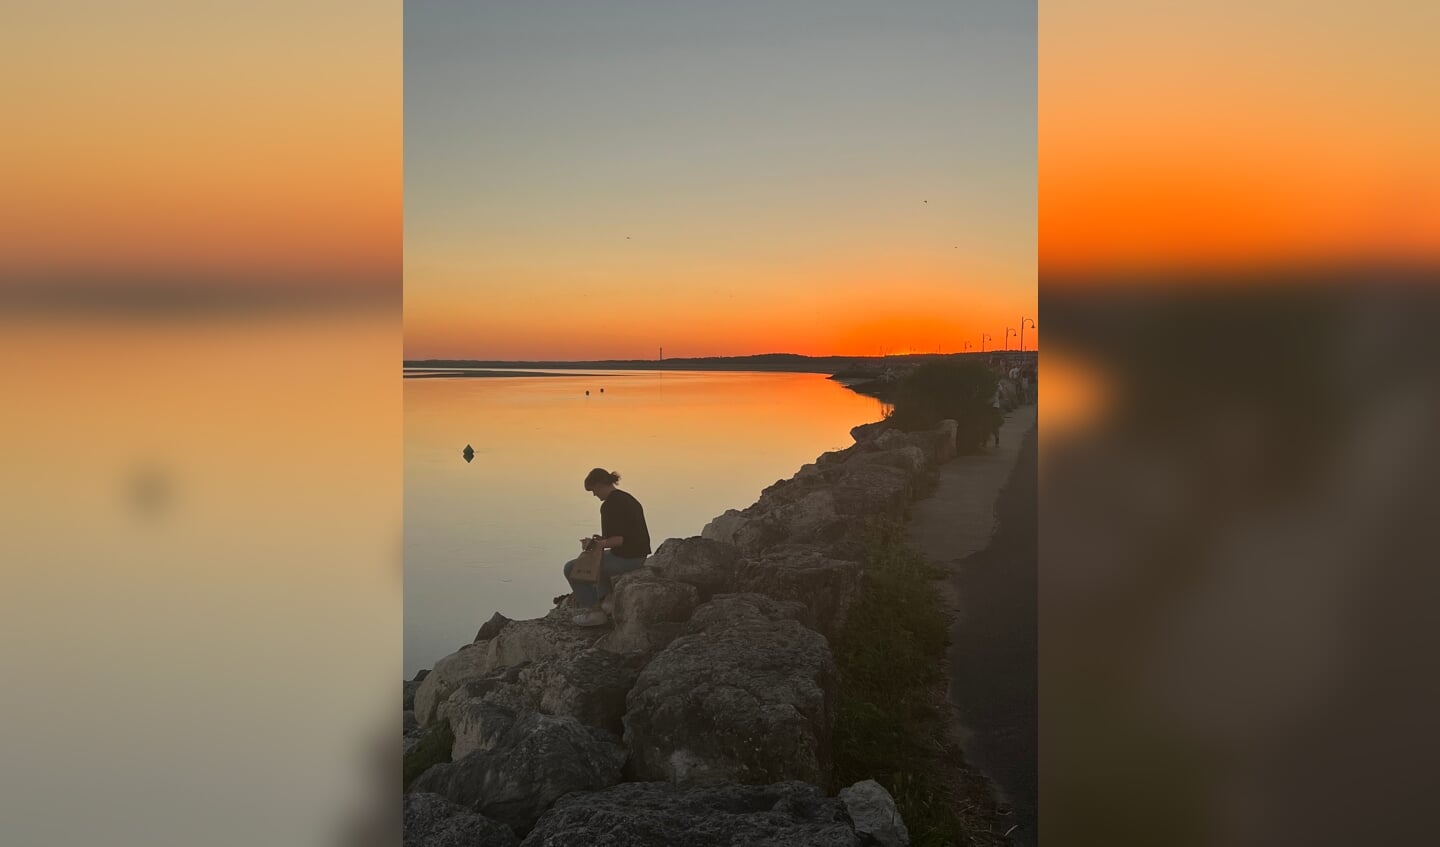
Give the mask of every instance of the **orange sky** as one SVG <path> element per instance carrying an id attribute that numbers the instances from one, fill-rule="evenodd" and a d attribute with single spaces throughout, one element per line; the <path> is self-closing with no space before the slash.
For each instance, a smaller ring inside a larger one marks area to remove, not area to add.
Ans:
<path id="1" fill-rule="evenodd" d="M 1156 4 L 1148 0 L 1062 1 L 1042 4 L 1039 41 L 1039 250 L 1047 282 L 1068 272 L 1151 267 L 1244 268 L 1256 265 L 1386 258 L 1440 261 L 1440 174 L 1433 154 L 1440 146 L 1440 79 L 1433 71 L 1434 34 L 1440 30 L 1440 3 L 1391 0 L 1360 3 L 1313 2 Z"/>
<path id="2" fill-rule="evenodd" d="M 202 285 L 213 277 L 244 278 L 249 284 L 381 287 L 399 285 L 402 214 L 402 21 L 400 4 L 387 2 L 198 4 L 149 0 L 123 4 L 94 1 L 21 4 L 7 11 L 0 44 L 6 71 L 0 78 L 7 115 L 0 147 L 0 179 L 5 195 L 0 227 L 0 281 L 23 282 L 36 274 L 97 280 L 178 275 Z"/>
<path id="3" fill-rule="evenodd" d="M 1034 10 L 1021 3 L 937 4 L 922 0 L 877 4 L 809 0 L 670 6 L 619 1 L 603 5 L 563 1 L 552 4 L 416 4 L 406 18 L 406 145 L 405 333 L 407 358 L 544 359 L 654 358 L 663 345 L 666 358 L 784 352 L 831 355 L 978 350 L 986 332 L 992 348 L 1005 346 L 1005 328 L 1035 315 Z M 1033 349 L 1039 333 L 1027 328 L 1026 344 Z"/>

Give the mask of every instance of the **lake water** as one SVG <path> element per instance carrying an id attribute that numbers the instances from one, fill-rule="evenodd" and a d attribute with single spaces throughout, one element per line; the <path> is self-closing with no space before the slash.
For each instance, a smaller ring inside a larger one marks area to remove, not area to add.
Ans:
<path id="1" fill-rule="evenodd" d="M 538 376 L 405 379 L 404 384 L 404 662 L 406 678 L 472 640 L 478 627 L 496 611 L 516 619 L 543 616 L 568 589 L 561 566 L 579 551 L 578 539 L 599 531 L 599 501 L 583 489 L 582 480 L 591 467 L 604 467 L 622 474 L 620 485 L 643 503 L 654 548 L 667 538 L 698 535 L 706 523 L 729 508 L 743 508 L 754 502 L 763 488 L 790 475 L 823 452 L 850 445 L 850 427 L 881 418 L 885 406 L 818 374 L 709 372 L 597 371 Z M 461 457 L 467 443 L 475 448 L 473 462 Z"/>

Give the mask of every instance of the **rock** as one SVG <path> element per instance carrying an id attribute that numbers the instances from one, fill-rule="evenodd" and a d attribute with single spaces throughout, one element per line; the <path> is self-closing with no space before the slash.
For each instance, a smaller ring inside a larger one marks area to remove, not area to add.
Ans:
<path id="1" fill-rule="evenodd" d="M 414 695 L 413 706 L 420 725 L 425 726 L 435 719 L 437 708 L 453 691 L 460 684 L 467 679 L 481 676 L 488 668 L 484 645 L 465 645 L 458 651 L 437 661 L 431 672 L 422 680 Z"/>
<path id="2" fill-rule="evenodd" d="M 751 593 L 718 595 L 709 602 L 699 607 L 686 625 L 686 633 L 692 634 L 722 627 L 741 620 L 780 621 L 791 620 L 804 623 L 809 614 L 807 608 L 801 603 L 777 599 L 763 594 Z"/>
<path id="3" fill-rule="evenodd" d="M 468 705 L 482 701 L 520 713 L 533 711 L 550 715 L 574 717 L 584 723 L 618 735 L 624 730 L 621 721 L 628 692 L 636 680 L 644 657 L 637 655 L 617 655 L 596 646 L 568 656 L 559 656 L 537 662 L 493 672 L 485 677 L 468 681 L 457 688 L 437 713 L 438 717 L 449 719 L 455 728 L 456 746 L 452 756 L 457 759 L 471 751 L 485 745 L 478 740 L 487 731 L 475 726 L 481 715 Z"/>
<path id="4" fill-rule="evenodd" d="M 642 657 L 617 655 L 599 648 L 591 648 L 574 655 L 544 661 L 522 671 L 519 684 L 537 697 L 539 711 L 545 714 L 572 717 L 587 725 L 608 731 L 618 737 L 623 730 L 622 718 L 628 693 L 636 682 L 643 662 Z"/>
<path id="5" fill-rule="evenodd" d="M 452 702 L 447 711 L 447 718 L 453 731 L 454 739 L 451 751 L 451 761 L 458 761 L 476 751 L 493 750 L 513 727 L 517 720 L 517 710 L 487 700 L 478 698 L 457 702 Z"/>
<path id="6" fill-rule="evenodd" d="M 881 464 L 858 464 L 848 463 L 840 469 L 842 473 L 832 486 L 834 512 L 847 517 L 885 516 L 898 519 L 902 516 L 913 489 L 911 473 Z"/>
<path id="7" fill-rule="evenodd" d="M 729 509 L 721 515 L 713 519 L 702 528 L 701 538 L 732 546 L 735 544 L 735 536 L 748 520 L 739 510 Z"/>
<path id="8" fill-rule="evenodd" d="M 403 682 L 403 709 L 409 711 L 414 709 L 414 703 L 415 695 L 418 690 L 421 682 L 413 680 L 408 680 Z"/>
<path id="9" fill-rule="evenodd" d="M 667 572 L 647 566 L 620 577 L 614 584 L 612 615 L 615 626 L 596 644 L 603 649 L 617 654 L 634 653 L 652 654 L 662 648 L 678 633 L 680 624 L 686 620 L 699 601 L 699 592 L 694 585 L 671 578 Z"/>
<path id="10" fill-rule="evenodd" d="M 740 590 L 798 603 L 808 612 L 801 620 L 833 641 L 842 631 L 851 608 L 861 597 L 864 571 L 858 562 L 830 558 L 820 551 L 805 547 L 788 546 L 774 548 L 758 557 L 742 560 L 737 569 L 737 584 Z"/>
<path id="11" fill-rule="evenodd" d="M 826 544 L 842 538 L 849 522 L 839 513 L 835 495 L 830 487 L 813 486 L 788 490 L 783 493 L 774 492 L 743 512 L 728 512 L 708 524 L 702 532 L 702 537 L 735 545 L 742 555 L 753 556 L 771 547 L 782 544 L 809 543 Z M 801 495 L 791 499 L 796 492 Z"/>
<path id="12" fill-rule="evenodd" d="M 563 656 L 575 654 L 593 645 L 604 633 L 593 628 L 585 628 L 574 625 L 568 613 L 556 614 L 554 609 L 546 618 L 510 622 L 496 637 L 485 643 L 490 669 L 538 661 L 553 656 Z"/>
<path id="13" fill-rule="evenodd" d="M 575 626 L 568 615 L 557 608 L 544 618 L 509 622 L 491 639 L 463 646 L 459 651 L 436 662 L 434 670 L 422 683 L 415 696 L 415 711 L 422 726 L 435 718 L 439 707 L 462 683 L 483 678 L 496 669 L 517 666 L 555 656 L 573 655 L 591 646 L 604 634 L 595 630 Z"/>
<path id="14" fill-rule="evenodd" d="M 532 710 L 532 705 L 516 688 L 523 666 L 498 668 L 481 676 L 466 679 L 455 688 L 443 703 L 436 708 L 435 719 L 441 721 L 448 720 L 456 707 L 469 701 L 482 699 L 522 711 Z"/>
<path id="15" fill-rule="evenodd" d="M 853 427 L 849 432 L 855 442 L 860 443 L 874 440 L 889 429 L 891 422 L 888 418 L 882 420 Z"/>
<path id="16" fill-rule="evenodd" d="M 496 636 L 509 624 L 513 621 L 497 612 L 477 631 L 474 642 L 486 641 L 492 639 Z"/>
<path id="17" fill-rule="evenodd" d="M 672 642 L 645 666 L 627 700 L 624 738 L 637 779 L 705 783 L 728 781 L 757 784 L 794 779 L 825 785 L 831 770 L 830 739 L 833 716 L 834 663 L 824 637 L 794 620 L 766 620 L 750 617 L 728 618 L 702 607 L 695 614 L 706 624 Z"/>
<path id="18" fill-rule="evenodd" d="M 516 847 L 520 841 L 509 827 L 475 813 L 432 793 L 412 793 L 405 796 L 403 803 L 403 847 Z"/>
<path id="19" fill-rule="evenodd" d="M 735 785 L 681 786 L 660 782 L 630 782 L 599 792 L 568 795 L 541 818 L 524 842 L 522 847 L 589 847 L 603 843 L 612 847 L 741 847 L 745 845 L 769 845 L 773 847 L 859 847 L 863 843 L 846 818 L 841 800 L 827 797 L 821 789 L 802 782 L 794 781 L 765 785 Z"/>
<path id="20" fill-rule="evenodd" d="M 741 554 L 735 545 L 701 535 L 682 539 L 668 539 L 661 544 L 647 561 L 647 566 L 656 570 L 667 578 L 690 584 L 698 590 L 700 603 L 709 600 L 714 594 L 732 591 L 735 566 Z M 733 513 L 738 516 L 738 512 L 731 510 L 715 520 L 720 521 Z"/>
<path id="21" fill-rule="evenodd" d="M 880 464 L 897 468 L 913 476 L 917 475 L 929 464 L 926 454 L 920 447 L 913 445 L 904 445 L 874 452 L 858 454 L 850 460 L 850 464 Z"/>
<path id="22" fill-rule="evenodd" d="M 418 682 L 422 681 L 429 675 L 430 671 L 429 669 L 420 669 L 413 678 L 413 681 Z"/>
<path id="23" fill-rule="evenodd" d="M 403 713 L 402 728 L 402 757 L 411 753 L 419 744 L 424 736 L 424 730 L 416 720 L 414 712 L 408 710 Z"/>
<path id="24" fill-rule="evenodd" d="M 523 835 L 556 799 L 572 791 L 595 791 L 618 783 L 625 760 L 624 749 L 613 736 L 568 717 L 557 717 L 531 713 L 518 718 L 488 749 L 474 751 L 455 762 L 435 765 L 417 778 L 410 789 L 414 792 L 431 792 L 502 823 Z"/>
<path id="25" fill-rule="evenodd" d="M 954 420 L 946 420 L 929 430 L 914 432 L 905 432 L 898 430 L 888 430 L 875 440 L 875 446 L 881 450 L 889 450 L 912 446 L 920 449 L 925 456 L 927 463 L 938 464 L 948 461 L 955 456 L 955 435 L 958 425 Z"/>
<path id="26" fill-rule="evenodd" d="M 880 847 L 907 847 L 910 842 L 909 834 L 892 797 L 880 784 L 873 780 L 864 780 L 841 790 L 838 795 L 854 825 L 857 834 Z"/>

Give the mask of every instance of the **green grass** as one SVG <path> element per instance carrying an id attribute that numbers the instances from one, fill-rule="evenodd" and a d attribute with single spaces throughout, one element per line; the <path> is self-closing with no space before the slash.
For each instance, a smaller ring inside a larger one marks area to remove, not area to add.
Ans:
<path id="1" fill-rule="evenodd" d="M 1006 844 L 995 830 L 995 810 L 985 781 L 966 769 L 958 751 L 946 741 L 943 662 L 948 640 L 948 621 L 938 603 L 931 581 L 944 574 L 903 543 L 903 526 L 893 523 L 873 524 L 867 544 L 863 598 L 853 609 L 835 648 L 840 684 L 833 740 L 835 764 L 833 786 L 835 790 L 864 779 L 875 779 L 893 795 L 915 846 Z"/>

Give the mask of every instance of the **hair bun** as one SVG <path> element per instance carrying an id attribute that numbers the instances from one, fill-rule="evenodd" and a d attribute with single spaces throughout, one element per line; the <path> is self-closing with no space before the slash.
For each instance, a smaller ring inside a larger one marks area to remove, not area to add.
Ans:
<path id="1" fill-rule="evenodd" d="M 617 483 L 622 478 L 618 472 L 611 472 L 610 476 L 611 484 Z"/>

